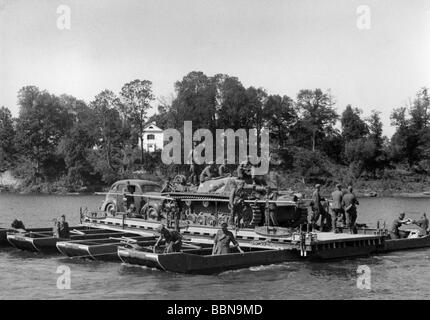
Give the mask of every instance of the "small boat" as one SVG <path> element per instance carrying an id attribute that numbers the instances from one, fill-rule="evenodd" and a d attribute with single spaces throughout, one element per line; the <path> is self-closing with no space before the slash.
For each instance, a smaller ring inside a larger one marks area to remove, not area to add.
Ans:
<path id="1" fill-rule="evenodd" d="M 46 228 L 40 231 L 33 231 L 22 233 L 7 233 L 7 239 L 11 245 L 19 249 L 28 251 L 50 253 L 58 253 L 58 250 L 56 246 L 57 242 L 64 241 L 82 240 L 107 238 L 116 236 L 129 235 L 131 234 L 119 231 L 108 230 L 83 226 L 78 226 L 76 227 L 70 228 L 70 239 L 59 238 L 54 236 L 51 228 Z"/>
<path id="2" fill-rule="evenodd" d="M 272 249 L 250 248 L 241 247 L 246 252 L 242 253 L 237 252 L 233 253 L 218 255 L 211 255 L 213 249 L 209 248 L 182 250 L 182 252 L 174 253 L 155 253 L 134 248 L 118 247 L 118 257 L 126 264 L 145 266 L 151 268 L 156 268 L 165 271 L 177 273 L 196 274 L 214 274 L 226 271 L 264 265 L 280 263 L 287 261 L 297 260 L 297 256 L 292 250 L 278 249 Z"/>
<path id="3" fill-rule="evenodd" d="M 393 239 L 391 239 L 385 240 L 384 247 L 379 251 L 384 252 L 389 252 L 402 250 L 413 249 L 423 248 L 430 247 L 430 235 L 420 237 L 416 238 Z"/>
<path id="4" fill-rule="evenodd" d="M 133 234 L 135 235 L 125 235 L 113 237 L 97 239 L 65 241 L 61 241 L 56 244 L 57 248 L 63 255 L 74 258 L 84 258 L 93 260 L 108 261 L 120 261 L 120 260 L 117 254 L 117 248 L 126 243 L 131 243 L 136 245 L 147 246 L 155 244 L 156 236 L 141 236 Z"/>

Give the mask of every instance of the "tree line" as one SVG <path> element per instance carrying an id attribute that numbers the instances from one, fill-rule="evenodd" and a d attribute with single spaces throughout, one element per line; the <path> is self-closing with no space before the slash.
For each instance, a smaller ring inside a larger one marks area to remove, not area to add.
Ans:
<path id="1" fill-rule="evenodd" d="M 263 88 L 245 87 L 238 78 L 223 74 L 208 76 L 201 72 L 192 71 L 175 84 L 175 96 L 171 102 L 158 102 L 158 113 L 148 118 L 148 112 L 155 101 L 151 80 L 135 80 L 125 84 L 117 95 L 109 90 L 103 90 L 88 103 L 69 95 L 57 96 L 33 86 L 24 87 L 18 91 L 19 116 L 14 119 L 6 106 L 0 108 L 0 171 L 10 170 L 28 184 L 37 186 L 41 184 L 59 185 L 71 190 L 97 185 L 107 185 L 118 179 L 131 177 L 136 171 L 157 172 L 167 175 L 184 171 L 185 167 L 163 166 L 160 159 L 160 152 L 148 153 L 140 147 L 143 141 L 143 130 L 148 123 L 154 122 L 163 129 L 174 128 L 181 130 L 186 119 L 192 121 L 193 128 L 222 129 L 270 129 L 271 170 L 277 171 L 282 170 L 308 183 L 316 181 L 325 183 L 336 180 L 373 179 L 381 178 L 388 169 L 400 168 L 423 175 L 430 171 L 430 156 L 429 97 L 427 88 L 421 88 L 407 106 L 394 107 L 391 116 L 392 124 L 397 129 L 391 139 L 383 136 L 383 127 L 379 112 L 374 109 L 368 117 L 363 117 L 361 110 L 348 104 L 340 115 L 335 111 L 335 99 L 329 90 L 313 89 L 301 89 L 295 97 L 267 93 Z"/>

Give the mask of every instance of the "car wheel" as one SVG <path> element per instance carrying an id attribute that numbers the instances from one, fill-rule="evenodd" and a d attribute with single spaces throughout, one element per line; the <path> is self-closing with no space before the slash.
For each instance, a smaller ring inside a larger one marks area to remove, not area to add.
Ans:
<path id="1" fill-rule="evenodd" d="M 148 220 L 158 220 L 158 216 L 159 216 L 157 211 L 154 207 L 150 207 L 148 208 L 146 213 L 147 213 Z"/>
<path id="2" fill-rule="evenodd" d="M 114 216 L 116 212 L 116 205 L 114 203 L 110 203 L 106 206 L 105 211 L 108 215 L 109 215 L 112 211 Z"/>

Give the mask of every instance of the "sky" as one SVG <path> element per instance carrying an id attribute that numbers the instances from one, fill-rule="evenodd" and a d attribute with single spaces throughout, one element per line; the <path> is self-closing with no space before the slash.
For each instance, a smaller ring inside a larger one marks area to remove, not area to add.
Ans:
<path id="1" fill-rule="evenodd" d="M 35 85 L 54 94 L 69 94 L 88 102 L 106 88 L 118 93 L 124 84 L 135 79 L 146 79 L 153 82 L 154 92 L 158 99 L 171 99 L 174 93 L 174 83 L 191 71 L 202 71 L 209 76 L 220 73 L 238 77 L 244 86 L 263 87 L 270 94 L 284 94 L 294 98 L 300 89 L 329 89 L 335 98 L 337 111 L 341 112 L 348 103 L 363 110 L 363 116 L 368 116 L 373 109 L 380 111 L 384 126 L 384 134 L 391 136 L 395 129 L 390 126 L 389 116 L 394 107 L 404 106 L 422 86 L 430 87 L 430 0 L 230 0 L 60 0 L 0 0 L 0 106 L 8 107 L 15 117 L 18 113 L 17 91 L 25 85 Z M 70 7 L 70 29 L 58 28 L 57 23 L 64 12 L 56 13 L 60 4 Z"/>

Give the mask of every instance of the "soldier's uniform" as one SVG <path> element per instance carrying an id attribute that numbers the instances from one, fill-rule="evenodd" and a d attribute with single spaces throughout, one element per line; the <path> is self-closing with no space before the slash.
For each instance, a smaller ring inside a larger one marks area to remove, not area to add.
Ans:
<path id="1" fill-rule="evenodd" d="M 204 170 L 201 172 L 200 177 L 200 183 L 202 183 L 209 180 L 213 177 L 212 170 L 212 165 L 207 165 Z"/>
<path id="2" fill-rule="evenodd" d="M 269 203 L 268 206 L 269 216 L 270 220 L 269 222 L 271 226 L 279 226 L 276 216 L 276 207 L 277 207 L 275 203 Z M 277 194 L 278 193 L 269 191 L 267 198 L 269 200 L 277 200 Z"/>
<path id="3" fill-rule="evenodd" d="M 243 214 L 244 208 L 245 203 L 244 202 L 246 196 L 242 186 L 238 186 L 234 189 L 233 189 L 231 193 L 229 198 L 230 212 L 230 218 L 233 223 L 237 226 L 241 219 Z"/>
<path id="4" fill-rule="evenodd" d="M 179 252 L 181 251 L 182 243 L 182 236 L 179 232 L 174 230 L 170 232 L 167 228 L 162 228 L 160 231 L 160 236 L 155 246 L 158 246 L 158 243 L 163 239 L 164 239 L 166 243 L 166 247 L 164 251 L 166 253 Z"/>
<path id="5" fill-rule="evenodd" d="M 219 230 L 216 235 L 214 241 L 213 255 L 226 254 L 230 253 L 230 243 L 232 243 L 236 246 L 238 246 L 238 244 L 232 232 L 228 230 L 224 232 L 223 230 Z"/>

